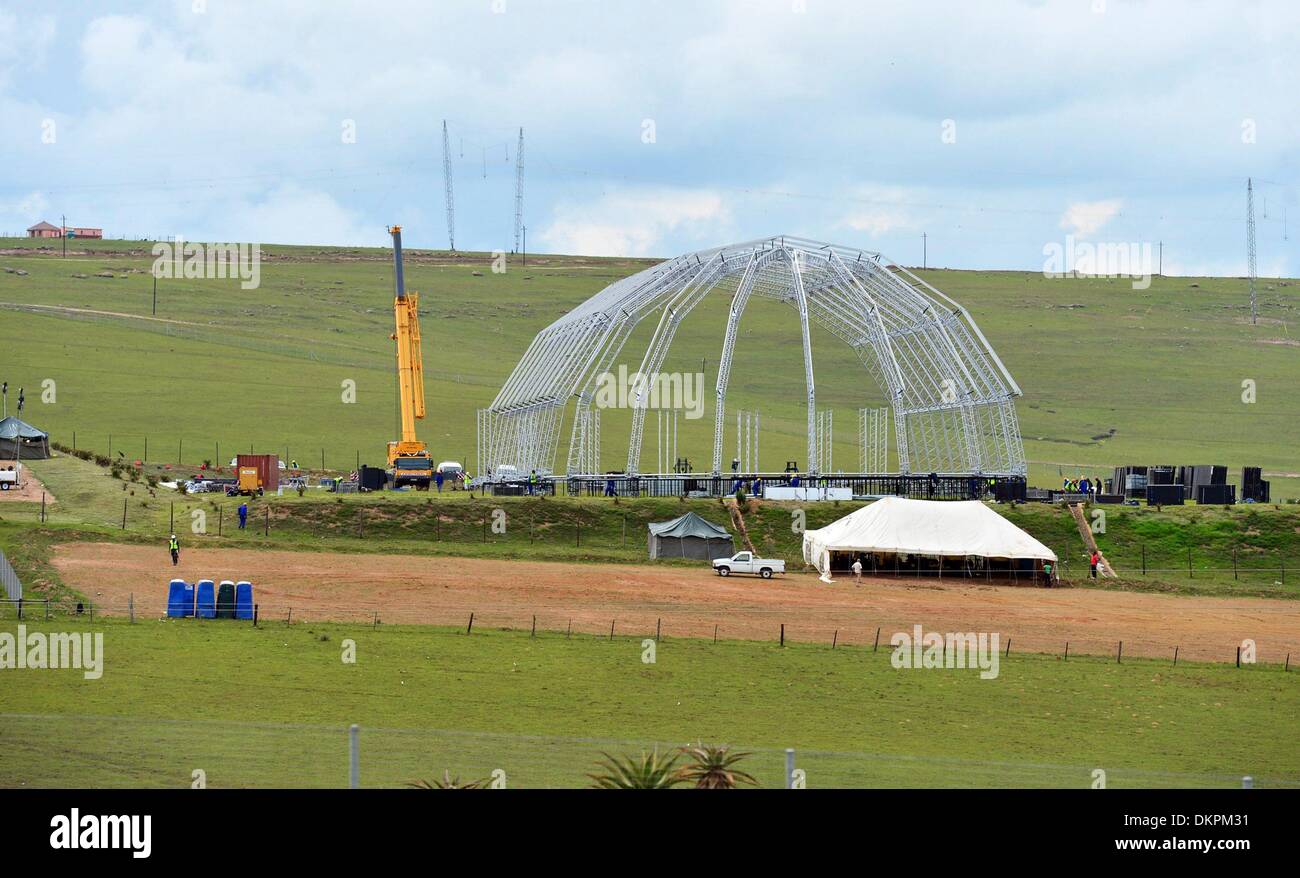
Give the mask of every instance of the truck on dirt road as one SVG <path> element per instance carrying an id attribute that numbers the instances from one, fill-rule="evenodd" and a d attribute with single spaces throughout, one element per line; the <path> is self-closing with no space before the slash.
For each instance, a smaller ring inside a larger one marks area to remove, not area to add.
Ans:
<path id="1" fill-rule="evenodd" d="M 734 573 L 756 574 L 765 579 L 771 578 L 774 573 L 785 574 L 785 561 L 778 559 L 770 559 L 760 558 L 748 551 L 742 551 L 729 558 L 714 559 L 711 564 L 720 576 L 728 576 Z"/>

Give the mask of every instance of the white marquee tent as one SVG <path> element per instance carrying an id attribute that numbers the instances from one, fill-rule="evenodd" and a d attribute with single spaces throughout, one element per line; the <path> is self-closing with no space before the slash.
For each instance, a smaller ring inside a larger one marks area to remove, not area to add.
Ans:
<path id="1" fill-rule="evenodd" d="M 1010 522 L 980 501 L 930 501 L 887 496 L 822 528 L 805 532 L 803 542 L 804 559 L 820 571 L 824 580 L 829 578 L 833 553 L 936 557 L 981 557 L 987 559 L 1025 559 L 1056 562 L 1057 555 L 1025 531 Z"/>

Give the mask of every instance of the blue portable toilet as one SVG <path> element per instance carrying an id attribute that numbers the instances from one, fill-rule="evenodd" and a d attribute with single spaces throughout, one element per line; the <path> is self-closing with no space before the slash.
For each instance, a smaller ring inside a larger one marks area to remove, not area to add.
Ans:
<path id="1" fill-rule="evenodd" d="M 169 587 L 167 609 L 167 616 L 175 618 L 194 616 L 195 596 L 194 586 L 180 579 L 170 580 Z"/>
<path id="2" fill-rule="evenodd" d="M 233 619 L 235 615 L 235 594 L 234 581 L 224 580 L 218 585 L 216 607 L 216 618 Z"/>
<path id="3" fill-rule="evenodd" d="M 254 612 L 253 597 L 253 588 L 251 583 L 247 581 L 241 581 L 236 584 L 235 611 L 235 618 L 242 620 L 252 620 Z"/>
<path id="4" fill-rule="evenodd" d="M 200 580 L 197 584 L 197 617 L 207 619 L 216 618 L 216 596 L 214 580 Z"/>

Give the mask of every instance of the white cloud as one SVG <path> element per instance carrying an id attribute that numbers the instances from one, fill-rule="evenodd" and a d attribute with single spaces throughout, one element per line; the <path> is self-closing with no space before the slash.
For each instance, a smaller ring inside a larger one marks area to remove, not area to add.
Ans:
<path id="1" fill-rule="evenodd" d="M 555 207 L 552 220 L 541 233 L 542 240 L 552 252 L 589 255 L 671 256 L 656 250 L 667 236 L 698 238 L 704 242 L 715 244 L 727 240 L 718 228 L 730 224 L 730 212 L 719 194 L 706 190 L 640 189 L 610 192 L 588 203 L 562 202 Z"/>
<path id="2" fill-rule="evenodd" d="M 44 219 L 49 221 L 50 206 L 47 198 L 41 192 L 32 192 L 9 200 L 0 200 L 0 234 L 13 234 L 24 235 L 27 227 Z M 53 222 L 57 224 L 59 219 L 55 218 Z"/>
<path id="3" fill-rule="evenodd" d="M 1122 199 L 1109 199 L 1092 202 L 1076 202 L 1069 205 L 1060 220 L 1060 227 L 1077 236 L 1086 237 L 1098 231 L 1117 215 L 1122 206 Z"/>

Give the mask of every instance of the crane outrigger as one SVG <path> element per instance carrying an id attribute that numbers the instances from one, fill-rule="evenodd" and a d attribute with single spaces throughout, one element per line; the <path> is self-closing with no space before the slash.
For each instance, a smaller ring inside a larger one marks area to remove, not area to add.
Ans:
<path id="1" fill-rule="evenodd" d="M 426 444 L 417 438 L 415 421 L 425 418 L 425 403 L 422 366 L 421 341 L 418 314 L 418 293 L 405 290 L 400 226 L 395 225 L 389 229 L 393 242 L 395 270 L 395 331 L 390 338 L 396 341 L 396 355 L 400 410 L 401 439 L 388 442 L 389 481 L 395 488 L 409 484 L 426 490 L 433 478 L 432 462 Z"/>

